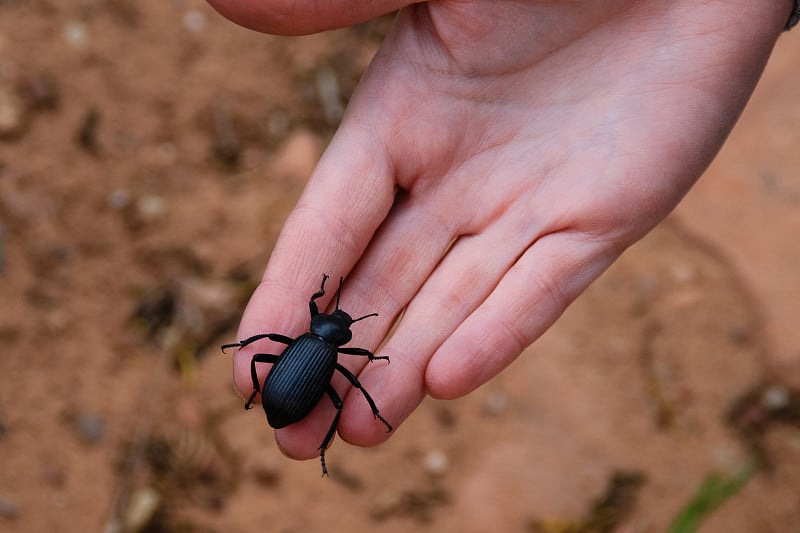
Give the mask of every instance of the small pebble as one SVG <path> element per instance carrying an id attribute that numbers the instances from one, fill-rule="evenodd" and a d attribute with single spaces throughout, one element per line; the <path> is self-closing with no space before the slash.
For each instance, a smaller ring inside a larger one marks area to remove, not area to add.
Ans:
<path id="1" fill-rule="evenodd" d="M 105 435 L 105 426 L 103 420 L 96 415 L 87 413 L 81 413 L 77 418 L 75 422 L 75 426 L 81 439 L 88 444 L 96 444 L 102 441 Z"/>
<path id="2" fill-rule="evenodd" d="M 162 498 L 160 493 L 153 488 L 147 487 L 137 490 L 132 496 L 122 520 L 123 531 L 130 533 L 135 533 L 144 530 L 153 520 L 162 505 Z"/>
<path id="3" fill-rule="evenodd" d="M 162 197 L 150 194 L 152 195 L 144 195 L 137 200 L 137 210 L 143 222 L 152 222 L 162 217 L 166 211 L 166 202 Z"/>
<path id="4" fill-rule="evenodd" d="M 763 392 L 762 401 L 767 408 L 774 411 L 786 407 L 789 403 L 790 397 L 790 393 L 785 387 L 778 385 L 772 385 Z"/>
<path id="5" fill-rule="evenodd" d="M 116 209 L 121 209 L 127 207 L 131 202 L 131 195 L 129 191 L 125 189 L 117 189 L 108 194 L 108 203 L 111 208 Z"/>
<path id="6" fill-rule="evenodd" d="M 67 312 L 61 308 L 57 307 L 56 308 L 48 309 L 44 312 L 41 323 L 43 331 L 53 335 L 65 333 L 69 327 L 69 316 Z"/>
<path id="7" fill-rule="evenodd" d="M 63 30 L 64 38 L 68 45 L 78 48 L 84 46 L 88 39 L 88 33 L 86 25 L 80 22 L 74 21 L 76 22 L 71 22 L 66 25 Z"/>
<path id="8" fill-rule="evenodd" d="M 506 394 L 502 392 L 493 392 L 488 395 L 483 404 L 483 413 L 489 416 L 498 416 L 507 408 L 508 402 L 508 398 Z"/>
<path id="9" fill-rule="evenodd" d="M 0 497 L 0 517 L 8 519 L 13 519 L 18 517 L 20 512 L 20 505 L 17 503 Z"/>
<path id="10" fill-rule="evenodd" d="M 425 469 L 430 475 L 437 476 L 441 476 L 446 473 L 449 467 L 449 459 L 442 450 L 431 450 L 426 456 L 424 460 Z"/>
<path id="11" fill-rule="evenodd" d="M 170 165 L 175 163 L 178 159 L 178 155 L 179 155 L 177 147 L 174 142 L 163 142 L 157 146 L 157 155 L 159 164 Z"/>
<path id="12" fill-rule="evenodd" d="M 190 10 L 184 15 L 183 24 L 185 28 L 193 32 L 201 32 L 206 26 L 206 17 L 203 12 L 196 10 Z"/>

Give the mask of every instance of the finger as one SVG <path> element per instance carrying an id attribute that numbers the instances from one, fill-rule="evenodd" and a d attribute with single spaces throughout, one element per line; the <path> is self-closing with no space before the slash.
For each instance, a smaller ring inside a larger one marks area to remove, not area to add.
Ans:
<path id="1" fill-rule="evenodd" d="M 456 235 L 485 224 L 504 197 L 496 191 L 458 185 L 464 180 L 453 179 L 454 186 L 443 186 L 434 196 L 427 190 L 419 191 L 415 188 L 399 197 L 359 262 L 349 275 L 342 296 L 342 308 L 354 315 L 379 311 L 380 317 L 362 326 L 351 345 L 374 350 L 385 337 L 397 316 L 408 304 L 411 299 L 418 300 L 420 287 L 427 282 L 446 254 L 444 261 L 458 265 L 463 263 L 450 247 Z M 394 357 L 395 365 L 369 364 L 366 358 L 342 357 L 340 361 L 356 375 L 367 366 L 369 381 L 363 385 L 370 392 L 395 427 L 418 405 L 422 397 L 422 375 L 427 360 L 444 337 L 436 337 L 436 333 L 444 331 L 442 324 L 446 317 L 428 313 L 419 328 L 412 328 L 411 337 L 435 340 L 430 348 L 415 353 L 415 357 Z M 344 399 L 345 407 L 339 427 L 341 436 L 348 442 L 361 445 L 375 444 L 388 438 L 381 424 L 376 424 L 370 407 L 361 391 L 354 390 L 339 377 L 334 377 L 334 386 Z M 483 298 L 518 254 L 516 239 L 507 239 L 509 233 L 521 239 L 527 238 L 515 225 L 499 225 L 476 242 L 469 238 L 455 244 L 455 251 L 473 248 L 495 260 L 494 275 L 489 277 L 479 269 L 471 276 L 482 281 L 477 286 L 484 286 Z M 452 274 L 439 275 L 437 283 L 445 291 L 468 278 L 455 269 Z M 448 334 L 467 313 L 447 317 L 451 322 Z M 470 176 L 483 173 L 464 164 L 464 172 Z M 503 254 L 493 252 L 496 242 L 507 248 Z M 389 401 L 383 396 L 387 381 L 392 392 Z M 453 190 L 464 199 L 453 206 Z M 528 223 L 525 230 L 532 235 L 536 232 L 534 224 Z M 486 264 L 486 257 L 478 256 L 476 265 Z M 281 441 L 288 448 L 293 446 L 286 440 Z M 436 329 L 431 332 L 431 324 L 436 324 Z"/>
<path id="2" fill-rule="evenodd" d="M 206 0 L 222 15 L 241 25 L 255 30 L 273 34 L 294 35 L 308 34 L 331 29 L 343 27 L 366 21 L 381 15 L 389 13 L 414 2 L 407 0 L 375 0 L 367 2 L 351 0 L 332 1 L 328 0 L 307 0 L 299 4 L 296 0 Z"/>
<path id="3" fill-rule="evenodd" d="M 353 339 L 347 346 L 365 348 L 373 352 L 385 336 L 398 315 L 447 250 L 454 230 L 426 213 L 427 207 L 419 204 L 406 197 L 398 201 L 375 237 L 362 262 L 347 278 L 342 291 L 340 307 L 354 317 L 378 311 L 379 316 L 352 325 Z M 321 404 L 303 421 L 280 431 L 278 437 L 281 447 L 295 458 L 313 457 L 315 439 L 325 431 L 333 416 L 333 410 L 323 397 Z M 345 440 L 358 442 L 362 441 L 361 434 L 386 436 L 385 426 L 374 418 L 371 410 L 361 391 L 350 395 L 351 384 L 336 372 L 332 383 L 341 396 L 346 399 L 342 418 L 352 419 L 348 412 L 355 406 L 368 410 L 369 416 L 361 419 L 361 425 L 343 433 Z M 390 364 L 380 361 L 370 364 L 367 357 L 341 355 L 339 361 L 356 375 L 366 364 L 380 373 L 388 369 L 401 368 L 407 363 Z M 364 386 L 382 413 L 388 408 L 395 408 L 385 401 L 381 381 Z M 422 373 L 418 370 L 414 379 L 410 379 L 411 373 L 404 373 L 405 397 L 411 397 L 422 388 Z M 365 261 L 375 268 L 363 267 Z M 390 419 L 390 423 L 395 426 L 400 423 Z"/>
<path id="4" fill-rule="evenodd" d="M 366 337 L 368 347 L 374 347 L 383 339 L 394 320 L 446 253 L 454 237 L 459 231 L 457 221 L 440 219 L 436 207 L 422 199 L 403 194 L 396 202 L 382 226 L 374 236 L 368 248 L 346 281 L 346 292 L 342 297 L 349 309 L 379 311 L 381 328 L 375 328 L 375 321 L 370 321 L 370 330 Z"/>
<path id="5" fill-rule="evenodd" d="M 450 334 L 484 301 L 517 258 L 521 244 L 506 237 L 513 234 L 524 243 L 528 236 L 518 228 L 513 232 L 510 220 L 493 225 L 482 233 L 459 238 L 432 272 L 420 281 L 422 285 L 407 308 L 399 325 L 379 354 L 390 356 L 391 364 L 385 368 L 378 365 L 366 365 L 359 377 L 366 389 L 381 396 L 385 405 L 383 414 L 394 424 L 400 424 L 418 405 L 426 395 L 423 385 L 425 369 L 431 356 Z M 373 414 L 359 392 L 351 390 L 345 400 L 345 410 L 340 425 L 340 433 L 346 441 L 361 445 L 374 445 L 389 437 L 373 424 L 368 423 Z M 531 222 L 525 231 L 535 235 L 536 226 Z"/>
<path id="6" fill-rule="evenodd" d="M 516 262 L 488 297 L 435 352 L 426 369 L 425 386 L 428 393 L 437 398 L 457 398 L 470 392 L 496 375 L 509 364 L 556 320 L 573 300 L 617 258 L 622 250 L 605 242 L 570 231 L 547 234 L 535 242 Z"/>
<path id="7" fill-rule="evenodd" d="M 347 273 L 360 256 L 375 230 L 384 218 L 392 205 L 394 193 L 393 174 L 381 152 L 365 135 L 344 134 L 336 136 L 318 165 L 297 205 L 287 220 L 276 243 L 262 281 L 246 307 L 239 330 L 239 339 L 259 333 L 272 332 L 293 336 L 308 329 L 308 302 L 310 295 L 318 289 L 322 274 L 326 273 L 335 278 Z M 237 352 L 235 357 L 237 390 L 248 395 L 252 385 L 249 379 L 249 360 L 256 347 L 248 347 Z M 322 310 L 336 291 L 328 287 L 326 295 L 317 302 Z"/>
<path id="8" fill-rule="evenodd" d="M 361 129 L 353 133 L 338 133 L 315 170 L 298 204 L 286 222 L 277 242 L 261 283 L 253 295 L 243 315 L 238 334 L 240 340 L 259 333 L 278 333 L 292 337 L 309 330 L 309 298 L 319 287 L 322 274 L 326 273 L 335 278 L 346 274 L 353 266 L 392 205 L 394 194 L 393 174 L 382 152 Z M 236 351 L 234 358 L 234 379 L 236 387 L 243 396 L 249 396 L 253 389 L 250 373 L 250 362 L 254 353 L 281 353 L 286 346 L 268 341 L 260 341 Z M 337 288 L 328 286 L 324 297 L 318 300 L 318 306 L 323 310 Z M 262 384 L 270 366 L 265 364 L 257 367 L 259 379 Z M 317 452 L 309 442 L 308 450 L 295 452 L 299 457 L 312 456 Z M 313 421 L 297 424 L 301 429 L 307 424 L 312 425 Z M 283 447 L 288 450 L 294 448 L 288 443 Z"/>

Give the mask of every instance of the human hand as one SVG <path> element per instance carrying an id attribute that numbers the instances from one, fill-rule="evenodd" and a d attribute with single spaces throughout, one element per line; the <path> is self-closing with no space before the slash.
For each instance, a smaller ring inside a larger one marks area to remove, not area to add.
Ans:
<path id="1" fill-rule="evenodd" d="M 402 321 L 379 354 L 391 357 L 391 365 L 342 355 L 342 363 L 357 374 L 387 420 L 397 427 L 428 394 L 442 399 L 463 396 L 501 371 L 556 320 L 566 307 L 629 246 L 665 217 L 708 165 L 738 117 L 785 22 L 792 2 L 678 0 L 671 2 L 616 0 L 609 2 L 516 2 L 478 0 L 417 3 L 404 8 L 349 104 L 346 115 L 282 231 L 262 280 L 243 316 L 238 338 L 266 332 L 295 335 L 308 330 L 308 300 L 323 273 L 346 277 L 341 306 L 354 317 L 377 311 L 381 316 L 355 325 L 352 345 L 375 350 L 403 309 Z M 412 2 L 308 1 L 301 11 L 296 2 L 276 0 L 209 0 L 220 12 L 250 27 L 275 33 L 307 33 L 356 23 Z M 293 458 L 316 458 L 318 444 L 333 419 L 333 406 L 324 399 L 309 417 L 275 433 L 281 449 Z M 374 445 L 389 437 L 359 394 L 347 394 L 338 434 L 357 445 Z M 252 354 L 283 349 L 252 345 L 235 353 L 234 374 L 237 388 L 245 397 L 253 390 L 249 367 Z M 350 385 L 338 375 L 333 383 L 343 396 Z"/>

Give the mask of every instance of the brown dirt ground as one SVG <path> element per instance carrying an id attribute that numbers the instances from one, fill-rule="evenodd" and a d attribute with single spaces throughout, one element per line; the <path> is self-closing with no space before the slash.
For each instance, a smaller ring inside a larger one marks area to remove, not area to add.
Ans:
<path id="1" fill-rule="evenodd" d="M 121 531 L 130 514 L 149 521 L 145 531 L 398 531 L 662 532 L 711 472 L 734 472 L 757 460 L 765 466 L 703 525 L 702 532 L 800 532 L 800 274 L 800 99 L 800 30 L 784 36 L 748 109 L 718 159 L 673 216 L 625 255 L 509 370 L 465 399 L 449 402 L 427 401 L 387 444 L 368 450 L 337 443 L 329 455 L 332 477 L 321 481 L 317 462 L 293 462 L 280 456 L 261 414 L 241 411 L 241 400 L 231 391 L 229 358 L 219 356 L 217 345 L 231 339 L 244 301 L 292 204 L 336 124 L 337 114 L 377 46 L 387 20 L 306 38 L 277 38 L 243 30 L 215 14 L 200 0 L 85 0 L 72 2 L 0 0 L 0 517 L 0 531 Z"/>

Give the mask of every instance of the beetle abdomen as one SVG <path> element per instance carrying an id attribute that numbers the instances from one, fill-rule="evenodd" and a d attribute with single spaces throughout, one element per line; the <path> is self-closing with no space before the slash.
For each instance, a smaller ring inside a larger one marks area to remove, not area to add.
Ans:
<path id="1" fill-rule="evenodd" d="M 325 392 L 333 374 L 337 360 L 337 348 L 317 336 L 307 333 L 298 338 L 287 347 L 266 378 L 262 390 L 262 402 L 270 427 L 281 428 L 301 420 L 315 407 Z"/>

